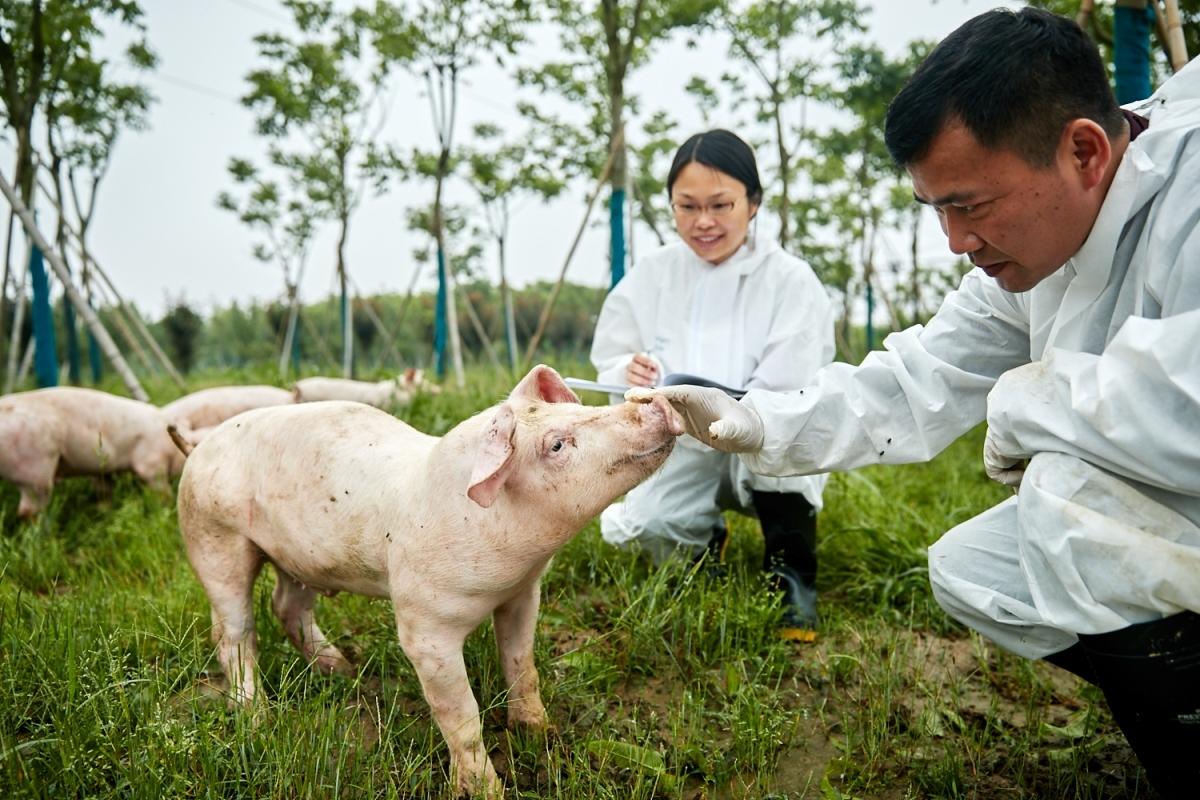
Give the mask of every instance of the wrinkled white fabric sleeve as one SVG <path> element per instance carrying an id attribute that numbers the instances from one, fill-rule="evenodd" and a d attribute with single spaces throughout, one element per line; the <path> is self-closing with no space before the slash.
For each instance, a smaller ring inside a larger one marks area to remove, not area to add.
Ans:
<path id="1" fill-rule="evenodd" d="M 1005 451 L 1022 453 L 1057 452 L 1072 455 L 1108 471 L 1158 488 L 1200 497 L 1200 340 L 1200 309 L 1161 319 L 1129 317 L 1101 355 L 1053 350 L 1040 362 L 1001 379 L 989 397 L 987 418 L 990 427 L 1003 443 Z"/>
<path id="2" fill-rule="evenodd" d="M 822 285 L 817 280 L 805 281 L 796 277 L 786 282 L 774 306 L 772 323 L 762 357 L 747 382 L 746 388 L 758 388 L 778 391 L 800 387 L 811 381 L 818 370 L 833 360 L 835 350 L 832 306 Z"/>
<path id="3" fill-rule="evenodd" d="M 644 351 L 648 346 L 639 327 L 633 301 L 640 295 L 648 302 L 646 293 L 650 288 L 642 286 L 647 281 L 640 279 L 639 270 L 631 270 L 606 297 L 597 321 L 590 355 L 590 359 L 597 372 L 597 381 L 603 383 L 626 384 L 626 369 L 636 353 Z"/>
<path id="4" fill-rule="evenodd" d="M 1029 360 L 1028 314 L 1016 296 L 1004 292 L 977 270 L 968 273 L 925 327 L 917 326 L 886 337 L 883 350 L 870 353 L 858 367 L 842 363 L 830 364 L 818 372 L 810 386 L 783 394 L 752 389 L 742 401 L 761 416 L 765 431 L 764 444 L 760 452 L 740 455 L 747 468 L 756 473 L 780 476 L 851 469 L 873 463 L 904 463 L 928 460 L 985 417 L 987 393 L 1001 374 Z"/>

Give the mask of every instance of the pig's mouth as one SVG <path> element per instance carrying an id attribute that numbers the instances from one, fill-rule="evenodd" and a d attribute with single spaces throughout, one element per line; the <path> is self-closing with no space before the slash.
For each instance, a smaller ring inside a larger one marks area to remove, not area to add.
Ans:
<path id="1" fill-rule="evenodd" d="M 653 449 L 643 453 L 626 456 L 611 463 L 606 470 L 607 474 L 611 475 L 619 471 L 624 467 L 653 459 L 668 452 L 673 448 L 675 441 L 674 437 L 667 439 L 661 444 Z"/>

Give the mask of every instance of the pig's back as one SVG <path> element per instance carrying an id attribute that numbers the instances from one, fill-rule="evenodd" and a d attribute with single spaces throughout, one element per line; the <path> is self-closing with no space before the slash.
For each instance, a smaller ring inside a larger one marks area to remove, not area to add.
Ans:
<path id="1" fill-rule="evenodd" d="M 201 390 L 178 399 L 162 407 L 164 414 L 171 420 L 185 419 L 193 429 L 213 427 L 232 417 L 252 409 L 278 405 L 291 404 L 294 400 L 292 393 L 277 387 L 262 385 L 246 386 L 225 386 Z"/>
<path id="2" fill-rule="evenodd" d="M 54 387 L 12 395 L 5 401 L 32 410 L 49 427 L 54 428 L 65 468 L 69 470 L 91 471 L 99 469 L 114 470 L 128 468 L 133 452 L 148 439 L 161 436 L 166 442 L 166 428 L 158 408 L 150 404 L 96 390 L 72 387 Z"/>

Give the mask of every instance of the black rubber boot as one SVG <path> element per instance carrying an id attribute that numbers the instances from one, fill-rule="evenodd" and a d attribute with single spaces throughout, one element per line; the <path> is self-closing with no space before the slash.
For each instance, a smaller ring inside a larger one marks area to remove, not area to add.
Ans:
<path id="1" fill-rule="evenodd" d="M 1080 642 L 1117 723 L 1141 762 L 1153 787 L 1167 800 L 1200 797 L 1200 616 L 1189 611 L 1163 619 L 1136 625 L 1107 634 L 1080 636 Z"/>
<path id="2" fill-rule="evenodd" d="M 814 641 L 818 623 L 816 581 L 817 570 L 816 543 L 816 511 L 802 495 L 753 491 L 754 506 L 764 534 L 764 557 L 763 568 L 774 588 L 783 592 L 785 609 L 781 636 L 797 641 Z"/>
<path id="3" fill-rule="evenodd" d="M 1044 660 L 1070 672 L 1090 683 L 1097 684 L 1097 679 L 1095 671 L 1092 667 L 1082 644 L 1078 642 L 1062 651 L 1044 657 Z"/>

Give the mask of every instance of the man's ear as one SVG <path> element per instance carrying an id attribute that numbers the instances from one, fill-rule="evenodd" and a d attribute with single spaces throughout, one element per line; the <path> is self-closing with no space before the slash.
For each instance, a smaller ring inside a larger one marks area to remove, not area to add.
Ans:
<path id="1" fill-rule="evenodd" d="M 1084 190 L 1091 190 L 1103 181 L 1113 156 L 1113 147 L 1106 132 L 1099 124 L 1090 119 L 1080 118 L 1069 121 L 1064 128 L 1060 143 L 1060 161 L 1064 161 L 1070 173 Z"/>

